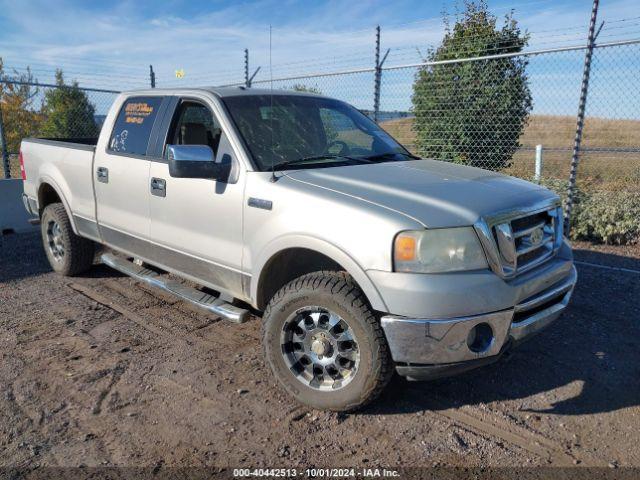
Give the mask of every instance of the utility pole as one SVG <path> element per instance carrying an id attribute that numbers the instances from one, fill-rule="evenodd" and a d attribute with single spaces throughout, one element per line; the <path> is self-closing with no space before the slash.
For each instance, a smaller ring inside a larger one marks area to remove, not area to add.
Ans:
<path id="1" fill-rule="evenodd" d="M 380 107 L 381 79 L 382 75 L 382 67 L 391 49 L 388 49 L 380 62 L 380 28 L 379 24 L 376 28 L 376 36 L 375 59 L 375 68 L 374 91 L 374 121 L 378 122 L 379 111 Z"/>
<path id="2" fill-rule="evenodd" d="M 569 236 L 571 214 L 575 198 L 577 171 L 579 165 L 581 145 L 589 83 L 592 57 L 596 39 L 603 25 L 596 31 L 596 25 L 599 0 L 593 0 L 591 17 L 589 26 L 588 41 L 584 63 L 580 97 L 577 116 L 576 129 L 572 154 L 570 173 L 564 217 L 564 227 L 565 235 Z"/>
<path id="3" fill-rule="evenodd" d="M 156 86 L 156 79 L 154 70 L 152 65 L 149 65 L 150 78 L 150 82 L 151 88 L 155 88 Z"/>

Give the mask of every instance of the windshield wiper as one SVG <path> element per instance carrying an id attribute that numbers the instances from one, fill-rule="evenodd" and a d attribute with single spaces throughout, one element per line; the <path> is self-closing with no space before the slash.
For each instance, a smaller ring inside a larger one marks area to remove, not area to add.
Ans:
<path id="1" fill-rule="evenodd" d="M 406 152 L 385 152 L 385 153 L 369 155 L 368 156 L 360 157 L 372 161 L 376 161 L 374 160 L 389 158 L 398 155 L 413 159 L 421 159 L 421 158 L 410 153 Z"/>
<path id="2" fill-rule="evenodd" d="M 288 160 L 274 165 L 274 170 L 281 170 L 286 167 L 293 165 L 307 162 L 311 162 L 315 160 L 336 159 L 346 159 L 351 161 L 355 161 L 367 163 L 373 163 L 369 158 L 361 157 L 355 157 L 344 155 L 326 154 L 322 154 L 324 155 L 319 155 L 302 157 L 297 159 Z"/>

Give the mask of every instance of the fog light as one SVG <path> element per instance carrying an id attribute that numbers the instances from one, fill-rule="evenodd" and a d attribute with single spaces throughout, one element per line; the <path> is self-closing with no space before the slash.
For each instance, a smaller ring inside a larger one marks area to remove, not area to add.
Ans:
<path id="1" fill-rule="evenodd" d="M 467 340 L 467 344 L 470 350 L 475 353 L 484 353 L 491 347 L 494 337 L 493 331 L 490 325 L 486 323 L 480 323 L 473 327 L 469 332 Z"/>

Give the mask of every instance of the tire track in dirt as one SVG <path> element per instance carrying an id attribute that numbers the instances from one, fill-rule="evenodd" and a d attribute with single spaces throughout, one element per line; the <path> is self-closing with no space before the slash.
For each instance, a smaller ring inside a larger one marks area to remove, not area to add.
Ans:
<path id="1" fill-rule="evenodd" d="M 261 336 L 253 331 L 251 321 L 244 324 L 237 324 L 228 322 L 223 318 L 180 299 L 164 291 L 135 281 L 136 289 L 126 288 L 116 281 L 112 279 L 99 285 L 109 290 L 115 291 L 131 302 L 139 303 L 143 297 L 158 302 L 155 306 L 148 307 L 148 309 L 159 308 L 165 308 L 168 303 L 172 312 L 179 311 L 181 322 L 177 322 L 174 326 L 179 324 L 185 328 L 189 334 L 206 329 L 210 327 L 219 328 L 232 333 L 234 337 L 242 337 L 246 340 L 254 340 L 261 341 Z M 244 345 L 244 342 L 238 341 L 238 345 Z M 140 297 L 132 292 L 141 293 Z"/>
<path id="2" fill-rule="evenodd" d="M 96 302 L 117 312 L 128 320 L 149 331 L 168 340 L 173 340 L 180 339 L 205 350 L 210 351 L 212 347 L 230 347 L 240 350 L 247 347 L 247 343 L 240 335 L 236 336 L 228 335 L 217 335 L 214 341 L 199 336 L 189 332 L 180 331 L 176 326 L 180 323 L 179 321 L 171 323 L 163 321 L 157 318 L 148 318 L 136 312 L 116 301 L 112 298 L 90 286 L 78 283 L 71 283 L 66 286 L 95 302 Z M 152 308 L 167 308 L 165 307 L 144 307 L 143 311 Z M 110 289 L 108 286 L 102 285 L 105 289 Z M 121 293 L 111 290 L 115 293 Z"/>
<path id="3" fill-rule="evenodd" d="M 72 283 L 67 286 L 89 299 L 115 311 L 127 320 L 173 343 L 177 341 L 185 342 L 198 347 L 205 352 L 210 352 L 213 347 L 223 350 L 233 348 L 235 352 L 239 352 L 246 343 L 243 339 L 236 340 L 232 342 L 220 341 L 221 337 L 217 335 L 215 341 L 208 340 L 189 333 L 177 332 L 175 328 L 162 326 L 152 323 L 147 318 L 109 297 L 105 293 L 83 284 Z M 153 383 L 162 388 L 175 390 L 202 402 L 210 412 L 215 409 L 215 416 L 221 421 L 230 421 L 237 418 L 240 412 L 242 418 L 247 405 L 239 412 L 237 398 L 229 391 L 218 392 L 212 389 L 204 390 L 195 382 L 191 383 L 182 381 L 178 381 L 161 374 L 148 374 L 147 378 L 153 378 Z M 249 408 L 253 415 L 267 421 L 272 415 L 271 407 L 259 399 L 252 400 Z M 99 413 L 101 404 L 111 388 L 118 381 L 119 375 L 112 380 L 108 386 L 100 395 L 95 405 L 93 413 Z M 188 375 L 195 375 L 198 371 L 189 371 Z M 242 401 L 243 403 L 247 401 L 245 396 Z"/>
<path id="4" fill-rule="evenodd" d="M 493 415 L 471 408 L 466 411 L 448 407 L 449 403 L 443 399 L 435 401 L 439 409 L 427 413 L 437 419 L 451 425 L 458 424 L 489 438 L 498 440 L 531 453 L 553 465 L 566 466 L 573 465 L 576 460 L 587 466 L 603 465 L 607 463 L 580 453 L 568 453 L 562 445 L 543 436 Z M 198 346 L 206 351 L 216 348 L 233 348 L 235 352 L 247 346 L 245 336 L 254 339 L 252 335 L 248 335 L 244 332 L 235 332 L 231 335 L 216 335 L 215 342 L 193 334 L 194 329 L 187 332 L 177 330 L 173 324 L 166 325 L 159 318 L 148 319 L 128 308 L 96 289 L 79 283 L 71 283 L 69 287 L 88 298 L 119 313 L 125 318 L 151 332 L 171 340 L 179 339 Z M 197 392 L 178 382 L 168 380 L 176 387 L 200 396 L 208 403 L 213 402 L 227 411 L 229 415 L 233 415 L 233 405 L 225 395 L 207 395 L 202 392 Z M 141 302 L 140 296 L 133 296 L 129 290 L 120 285 L 113 287 L 117 282 L 109 281 L 99 284 L 100 287 L 122 296 L 132 302 Z M 298 419 L 311 411 L 303 407 L 293 409 L 284 419 L 289 430 L 295 430 Z M 375 433 L 379 442 L 383 439 L 390 444 L 394 443 L 393 435 L 381 426 L 370 425 L 367 433 Z M 187 317 L 186 313 L 177 308 L 181 302 L 175 302 L 167 307 L 179 312 L 181 317 Z M 152 298 L 165 303 L 165 299 L 156 297 L 155 293 L 145 288 L 143 291 Z M 256 403 L 260 416 L 269 414 L 264 407 Z M 205 329 L 213 325 L 219 326 L 217 322 L 203 325 Z M 193 322 L 193 318 L 184 318 L 185 321 Z M 168 308 L 156 306 L 150 308 Z M 229 327 L 240 328 L 234 325 Z"/>
<path id="5" fill-rule="evenodd" d="M 448 403 L 441 398 L 435 398 L 433 403 L 441 408 L 433 413 L 446 418 L 455 423 L 460 424 L 493 438 L 497 438 L 530 452 L 546 460 L 549 464 L 559 466 L 567 466 L 574 465 L 576 460 L 583 466 L 606 466 L 608 463 L 581 452 L 579 454 L 574 452 L 568 453 L 562 445 L 542 435 L 472 407 L 464 410 L 447 407 Z"/>
<path id="6" fill-rule="evenodd" d="M 259 329 L 249 323 L 244 325 L 226 324 L 219 318 L 219 322 L 209 323 L 195 330 L 221 327 L 228 331 L 236 339 L 231 342 L 227 342 L 226 335 L 220 335 L 220 332 L 214 332 L 215 341 L 203 340 L 207 349 L 210 345 L 219 348 L 233 348 L 235 352 L 247 347 L 248 342 L 260 342 Z M 205 393 L 185 384 L 163 376 L 159 382 L 169 387 L 178 389 L 202 399 L 206 404 L 224 409 L 229 419 L 234 418 L 236 412 L 228 394 L 220 394 L 210 391 Z M 294 437 L 298 434 L 303 435 L 307 425 L 303 425 L 297 422 L 308 414 L 313 415 L 314 410 L 301 405 L 296 405 L 284 413 L 282 420 L 290 434 Z M 397 442 L 395 435 L 382 425 L 374 424 L 368 424 L 364 432 L 358 432 L 361 441 L 374 436 L 379 443 L 383 443 L 392 449 Z M 82 286 L 81 293 L 99 303 L 110 303 L 106 306 L 116 306 L 119 313 L 125 312 L 131 313 L 130 309 L 120 304 L 111 298 L 104 292 L 88 287 Z M 130 289 L 125 288 L 114 280 L 109 280 L 93 286 L 118 294 L 132 302 L 138 303 L 142 300 L 139 295 L 133 294 Z M 273 414 L 265 404 L 260 402 L 252 402 L 251 413 L 267 421 L 272 418 Z M 190 342 L 194 341 L 193 329 L 186 333 L 182 331 L 174 333 L 175 325 L 166 327 L 172 331 L 171 339 L 178 337 Z M 154 289 L 150 289 L 143 285 L 136 285 L 147 295 L 153 299 L 165 303 L 165 296 L 163 292 L 157 295 Z M 334 460 L 348 462 L 352 455 L 347 452 L 335 452 Z M 168 307 L 185 315 L 189 315 L 179 307 L 184 302 L 178 301 L 173 303 Z M 126 315 L 124 316 L 145 328 L 147 320 L 138 317 L 133 319 Z M 153 321 L 156 325 L 160 320 L 154 317 Z M 442 417 L 437 417 L 436 421 L 443 421 Z M 158 307 L 144 308 L 149 310 Z M 201 313 L 197 309 L 196 314 Z"/>
<path id="7" fill-rule="evenodd" d="M 574 457 L 565 453 L 562 448 L 544 437 L 532 433 L 526 430 L 511 425 L 507 426 L 496 418 L 490 419 L 482 419 L 458 409 L 447 408 L 445 401 L 440 401 L 441 410 L 428 413 L 448 423 L 456 423 L 461 424 L 472 430 L 523 449 L 554 464 L 561 465 L 568 465 L 573 464 Z M 210 350 L 212 346 L 240 348 L 245 342 L 232 341 L 231 345 L 218 335 L 215 342 L 204 339 L 191 333 L 177 332 L 174 326 L 159 326 L 157 317 L 152 322 L 92 287 L 77 283 L 70 283 L 69 287 L 88 298 L 117 312 L 128 320 L 153 333 L 173 341 L 178 339 L 197 345 L 206 350 Z M 392 435 L 381 426 L 372 426 L 379 441 L 383 438 L 388 441 L 392 442 Z M 139 302 L 141 298 L 131 298 L 126 294 L 127 290 L 122 288 L 112 289 L 110 284 L 101 284 L 100 286 L 123 296 L 132 302 Z M 185 390 L 190 388 L 172 380 L 173 385 Z M 226 403 L 225 397 L 221 396 L 214 401 Z M 287 417 L 286 422 L 290 428 L 293 423 Z M 296 410 L 304 413 L 306 409 Z M 148 292 L 152 297 L 156 296 Z"/>

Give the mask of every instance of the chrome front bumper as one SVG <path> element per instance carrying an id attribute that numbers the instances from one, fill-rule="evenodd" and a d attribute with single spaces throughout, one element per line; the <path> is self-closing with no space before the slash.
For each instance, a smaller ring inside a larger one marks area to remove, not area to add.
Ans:
<path id="1" fill-rule="evenodd" d="M 572 266 L 570 274 L 559 282 L 519 303 L 512 308 L 486 314 L 448 319 L 419 319 L 388 315 L 382 317 L 381 321 L 391 352 L 392 357 L 400 374 L 418 379 L 419 377 L 432 378 L 446 375 L 448 370 L 454 373 L 468 369 L 465 364 L 470 368 L 488 363 L 497 358 L 509 346 L 525 339 L 549 325 L 559 317 L 569 303 L 577 278 L 576 268 Z"/>

